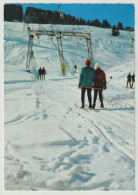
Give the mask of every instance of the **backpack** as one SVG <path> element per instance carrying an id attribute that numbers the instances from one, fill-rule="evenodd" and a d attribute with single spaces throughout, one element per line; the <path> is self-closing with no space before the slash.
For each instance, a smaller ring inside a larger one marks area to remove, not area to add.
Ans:
<path id="1" fill-rule="evenodd" d="M 103 70 L 98 69 L 96 72 L 96 80 L 103 80 L 104 76 L 103 72 L 101 71 Z"/>

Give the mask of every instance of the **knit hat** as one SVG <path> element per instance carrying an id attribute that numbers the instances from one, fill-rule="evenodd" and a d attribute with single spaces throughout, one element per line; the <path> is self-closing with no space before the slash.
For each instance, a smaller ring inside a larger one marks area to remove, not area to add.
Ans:
<path id="1" fill-rule="evenodd" d="M 84 64 L 89 66 L 91 63 L 89 59 L 88 59 L 84 62 L 86 63 Z"/>
<path id="2" fill-rule="evenodd" d="M 96 63 L 95 67 L 97 68 L 101 68 L 101 65 L 98 63 Z"/>

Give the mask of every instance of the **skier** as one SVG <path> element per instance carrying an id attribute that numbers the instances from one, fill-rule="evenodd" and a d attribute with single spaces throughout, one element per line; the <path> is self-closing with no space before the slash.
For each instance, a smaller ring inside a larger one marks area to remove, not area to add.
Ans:
<path id="1" fill-rule="evenodd" d="M 75 64 L 74 63 L 74 68 L 77 69 L 77 65 Z"/>
<path id="2" fill-rule="evenodd" d="M 85 92 L 87 89 L 87 93 L 89 104 L 89 108 L 92 108 L 92 101 L 91 92 L 93 83 L 95 79 L 95 72 L 93 68 L 89 66 L 91 65 L 91 63 L 89 59 L 87 59 L 85 63 L 86 67 L 84 67 L 81 69 L 80 80 L 79 78 L 79 83 L 78 87 L 81 87 L 81 101 L 82 103 L 81 108 L 84 108 L 85 106 L 84 102 L 85 96 Z"/>
<path id="3" fill-rule="evenodd" d="M 130 86 L 130 88 L 132 88 L 131 83 L 131 73 L 129 71 L 127 78 L 127 83 L 126 88 L 128 88 L 128 83 Z"/>
<path id="4" fill-rule="evenodd" d="M 33 49 L 31 52 L 31 59 L 33 57 L 34 53 Z"/>
<path id="5" fill-rule="evenodd" d="M 38 79 L 42 80 L 41 79 L 42 75 L 42 71 L 41 66 L 38 70 Z"/>
<path id="6" fill-rule="evenodd" d="M 74 64 L 72 69 L 72 73 L 76 73 L 77 69 L 77 65 L 75 64 Z"/>
<path id="7" fill-rule="evenodd" d="M 65 76 L 66 65 L 64 64 L 61 65 L 62 75 Z"/>
<path id="8" fill-rule="evenodd" d="M 135 74 L 133 73 L 132 77 L 131 75 L 132 80 L 132 84 L 131 86 L 133 89 L 133 85 L 135 81 Z"/>
<path id="9" fill-rule="evenodd" d="M 42 73 L 42 81 L 44 79 L 45 81 L 45 77 L 46 71 L 44 67 L 43 66 Z"/>
<path id="10" fill-rule="evenodd" d="M 103 89 L 106 89 L 107 82 L 106 81 L 106 76 L 105 72 L 101 69 L 101 65 L 98 63 L 96 63 L 95 74 L 96 74 L 96 78 L 94 84 L 94 97 L 93 108 L 95 108 L 96 103 L 97 95 L 99 92 L 99 97 L 101 105 L 99 106 L 102 108 L 104 108 L 103 99 L 103 94 L 102 96 Z"/>

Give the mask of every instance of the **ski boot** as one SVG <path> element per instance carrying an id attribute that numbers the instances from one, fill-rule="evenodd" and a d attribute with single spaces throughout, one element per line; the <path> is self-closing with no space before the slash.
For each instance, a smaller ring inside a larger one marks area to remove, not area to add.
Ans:
<path id="1" fill-rule="evenodd" d="M 92 109 L 94 107 L 91 105 L 89 105 L 89 108 Z"/>
<path id="2" fill-rule="evenodd" d="M 79 108 L 84 108 L 84 107 L 83 103 L 82 106 Z"/>
<path id="3" fill-rule="evenodd" d="M 100 106 L 102 108 L 104 108 L 104 104 L 102 102 Z"/>
<path id="4" fill-rule="evenodd" d="M 95 108 L 95 104 L 93 104 L 92 108 L 94 109 Z"/>

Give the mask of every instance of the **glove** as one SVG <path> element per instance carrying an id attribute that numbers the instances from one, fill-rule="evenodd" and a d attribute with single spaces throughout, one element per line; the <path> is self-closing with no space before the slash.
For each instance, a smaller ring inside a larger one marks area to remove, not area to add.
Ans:
<path id="1" fill-rule="evenodd" d="M 78 88 L 81 88 L 81 84 L 79 82 Z"/>
<path id="2" fill-rule="evenodd" d="M 107 88 L 105 84 L 104 89 L 106 89 Z"/>

